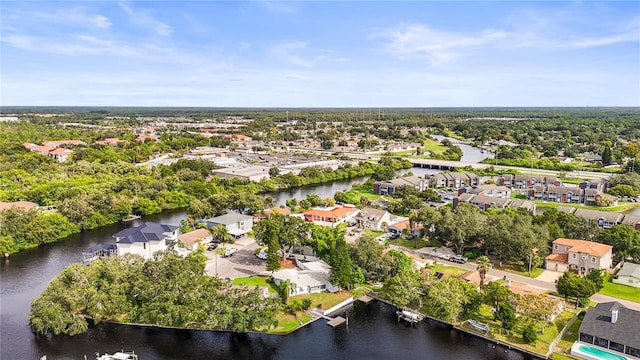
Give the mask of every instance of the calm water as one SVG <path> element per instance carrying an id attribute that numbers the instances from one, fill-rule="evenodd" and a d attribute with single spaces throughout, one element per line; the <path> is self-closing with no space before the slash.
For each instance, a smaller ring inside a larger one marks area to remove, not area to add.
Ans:
<path id="1" fill-rule="evenodd" d="M 493 154 L 486 152 L 481 152 L 480 149 L 474 147 L 470 145 L 459 143 L 458 144 L 459 140 L 453 138 L 447 137 L 440 135 L 432 135 L 433 138 L 439 141 L 441 141 L 446 138 L 461 148 L 463 155 L 460 161 L 463 162 L 473 163 L 477 163 L 481 161 L 486 158 L 493 158 Z"/>

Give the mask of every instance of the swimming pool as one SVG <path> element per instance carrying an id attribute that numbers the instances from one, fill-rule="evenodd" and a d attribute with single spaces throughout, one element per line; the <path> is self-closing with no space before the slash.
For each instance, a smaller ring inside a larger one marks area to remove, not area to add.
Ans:
<path id="1" fill-rule="evenodd" d="M 593 347 L 580 343 L 576 342 L 572 347 L 571 352 L 572 355 L 577 355 L 588 359 L 597 360 L 628 360 L 626 357 L 619 355 L 613 353 L 605 350 Z"/>

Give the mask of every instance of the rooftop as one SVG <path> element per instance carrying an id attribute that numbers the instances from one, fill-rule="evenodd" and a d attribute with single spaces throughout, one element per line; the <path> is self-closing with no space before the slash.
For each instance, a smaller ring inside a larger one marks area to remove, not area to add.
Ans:
<path id="1" fill-rule="evenodd" d="M 553 243 L 562 245 L 571 246 L 570 251 L 573 252 L 586 253 L 590 255 L 595 256 L 601 257 L 608 253 L 608 252 L 612 250 L 612 246 L 600 243 L 585 240 L 569 239 L 563 238 L 559 238 L 555 240 L 554 239 Z"/>
<path id="2" fill-rule="evenodd" d="M 590 307 L 587 311 L 578 332 L 600 337 L 624 345 L 640 349 L 640 336 L 637 335 L 640 333 L 640 312 L 625 307 L 621 304 L 617 302 L 610 302 L 606 303 L 599 303 L 594 307 Z M 615 323 L 611 322 L 612 311 L 618 310 L 618 317 Z"/>
<path id="3" fill-rule="evenodd" d="M 145 242 L 162 240 L 179 227 L 175 226 L 151 222 L 146 222 L 145 224 L 129 228 L 121 231 L 111 236 L 117 239 L 119 243 L 128 243 Z"/>

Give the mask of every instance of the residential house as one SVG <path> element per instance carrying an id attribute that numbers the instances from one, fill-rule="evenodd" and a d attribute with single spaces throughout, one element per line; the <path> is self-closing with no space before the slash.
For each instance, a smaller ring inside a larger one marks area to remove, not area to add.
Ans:
<path id="1" fill-rule="evenodd" d="M 116 239 L 117 253 L 121 256 L 125 254 L 134 254 L 142 256 L 146 259 L 150 259 L 156 251 L 162 251 L 167 249 L 169 245 L 177 240 L 179 228 L 175 226 L 150 222 L 146 222 L 142 225 L 128 228 L 111 236 Z"/>
<path id="2" fill-rule="evenodd" d="M 636 230 L 640 230 L 640 215 L 638 215 L 624 214 L 624 216 L 620 224 L 631 226 Z"/>
<path id="3" fill-rule="evenodd" d="M 229 213 L 224 215 L 212 218 L 205 220 L 208 228 L 212 229 L 219 225 L 224 226 L 229 234 L 233 236 L 237 239 L 245 235 L 252 230 L 253 222 L 253 216 L 245 215 L 237 213 Z"/>
<path id="4" fill-rule="evenodd" d="M 179 244 L 182 244 L 181 248 L 186 249 L 187 254 L 198 249 L 201 245 L 205 245 L 212 241 L 212 233 L 207 229 L 197 229 L 193 231 L 178 235 Z"/>
<path id="5" fill-rule="evenodd" d="M 542 176 L 519 175 L 514 175 L 513 187 L 518 188 L 529 188 L 534 186 L 538 184 L 546 184 L 545 178 Z"/>
<path id="6" fill-rule="evenodd" d="M 396 222 L 389 227 L 389 231 L 397 234 L 401 234 L 405 232 L 405 229 L 410 235 L 415 236 L 421 236 L 421 231 L 425 229 L 422 224 L 418 223 L 411 224 L 410 219 L 407 219 Z M 410 226 L 413 225 L 413 228 Z"/>
<path id="7" fill-rule="evenodd" d="M 139 135 L 135 140 L 139 142 L 144 142 L 148 140 L 158 142 L 159 140 L 157 136 L 153 135 Z"/>
<path id="8" fill-rule="evenodd" d="M 95 144 L 106 146 L 116 146 L 117 144 L 122 142 L 124 143 L 128 142 L 126 140 L 122 140 L 117 138 L 106 138 L 106 139 L 98 141 L 95 141 Z"/>
<path id="9" fill-rule="evenodd" d="M 605 349 L 615 354 L 623 354 L 637 358 L 640 358 L 640 318 L 640 312 L 628 308 L 617 302 L 598 303 L 595 307 L 590 307 L 587 311 L 580 326 L 578 339 L 571 348 L 571 354 L 580 356 L 590 358 L 589 353 L 585 354 L 583 344 L 592 347 Z M 624 358 L 620 357 L 609 356 L 605 358 Z"/>
<path id="10" fill-rule="evenodd" d="M 584 240 L 559 238 L 553 241 L 552 252 L 546 258 L 546 269 L 551 271 L 564 272 L 568 270 L 577 270 L 580 275 L 585 275 L 593 270 L 600 269 L 607 269 L 611 267 L 613 255 L 612 252 L 612 246 L 600 243 Z"/>
<path id="11" fill-rule="evenodd" d="M 341 289 L 331 284 L 329 280 L 329 275 L 332 267 L 325 262 L 320 260 L 309 262 L 297 262 L 299 268 L 293 269 L 282 269 L 274 272 L 272 276 L 274 284 L 278 286 L 283 282 L 288 280 L 290 283 L 289 291 L 291 296 L 306 294 L 316 293 L 324 291 L 336 292 Z"/>
<path id="12" fill-rule="evenodd" d="M 302 213 L 306 221 L 310 221 L 319 223 L 324 224 L 328 223 L 333 224 L 344 222 L 352 218 L 357 214 L 358 210 L 355 206 L 351 205 L 346 205 L 342 206 L 335 206 L 327 208 L 314 208 L 309 210 Z"/>
<path id="13" fill-rule="evenodd" d="M 254 222 L 263 219 L 267 218 L 270 214 L 274 213 L 278 213 L 285 216 L 288 216 L 292 214 L 291 210 L 288 208 L 276 207 L 272 207 L 274 208 L 267 209 L 261 212 L 254 214 Z"/>
<path id="14" fill-rule="evenodd" d="M 82 146 L 87 145 L 86 143 L 80 140 L 75 140 L 71 139 L 73 140 L 65 140 L 49 141 L 45 141 L 41 144 L 43 145 L 54 149 L 65 145 L 72 146 Z"/>
<path id="15" fill-rule="evenodd" d="M 426 179 L 415 176 L 409 176 L 385 181 L 378 181 L 373 183 L 373 193 L 380 195 L 393 195 L 398 187 L 403 186 L 409 186 L 419 191 L 423 191 L 428 188 L 428 182 Z"/>
<path id="16" fill-rule="evenodd" d="M 56 148 L 54 149 L 48 153 L 48 156 L 52 158 L 61 163 L 62 163 L 66 162 L 69 157 L 73 152 L 74 151 L 64 148 Z"/>
<path id="17" fill-rule="evenodd" d="M 33 152 L 36 152 L 47 157 L 48 153 L 53 149 L 47 146 L 41 146 L 31 143 L 23 143 L 23 146 Z"/>
<path id="18" fill-rule="evenodd" d="M 546 201 L 579 204 L 594 204 L 599 198 L 603 196 L 602 192 L 596 189 L 583 189 L 579 188 L 550 185 L 536 185 L 527 189 L 526 193 L 527 199 L 541 200 Z"/>
<path id="19" fill-rule="evenodd" d="M 626 285 L 638 288 L 640 288 L 640 265 L 632 263 L 625 262 L 622 267 L 613 278 L 612 281 L 614 283 Z"/>
<path id="20" fill-rule="evenodd" d="M 376 231 L 386 230 L 395 216 L 386 211 L 372 208 L 364 208 L 355 216 L 355 220 L 357 225 L 361 227 Z"/>
<path id="21" fill-rule="evenodd" d="M 32 209 L 38 209 L 39 205 L 35 203 L 27 201 L 18 201 L 16 202 L 0 202 L 0 211 L 5 210 L 7 210 L 15 207 L 23 210 L 28 211 Z"/>

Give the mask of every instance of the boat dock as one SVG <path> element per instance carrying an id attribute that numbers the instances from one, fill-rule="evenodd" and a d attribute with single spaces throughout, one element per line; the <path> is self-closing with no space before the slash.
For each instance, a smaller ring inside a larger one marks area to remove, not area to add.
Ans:
<path id="1" fill-rule="evenodd" d="M 83 260 L 83 264 L 88 265 L 94 261 L 101 258 L 112 256 L 117 256 L 117 248 L 116 244 L 110 243 L 112 244 L 100 244 L 92 247 L 82 252 Z"/>
<path id="2" fill-rule="evenodd" d="M 361 295 L 358 299 L 359 301 L 364 303 L 365 304 L 369 304 L 372 300 L 373 302 L 374 298 L 365 294 L 363 295 Z"/>
<path id="3" fill-rule="evenodd" d="M 142 217 L 138 215 L 130 215 L 126 218 L 122 219 L 123 224 L 124 223 L 129 222 L 140 219 Z"/>
<path id="4" fill-rule="evenodd" d="M 348 318 L 344 318 L 340 316 L 333 318 L 326 315 L 325 315 L 319 311 L 315 310 L 310 311 L 314 315 L 322 318 L 328 320 L 327 325 L 334 327 L 334 328 L 340 325 L 345 324 L 348 326 Z"/>

